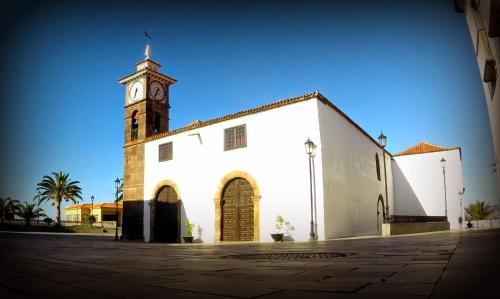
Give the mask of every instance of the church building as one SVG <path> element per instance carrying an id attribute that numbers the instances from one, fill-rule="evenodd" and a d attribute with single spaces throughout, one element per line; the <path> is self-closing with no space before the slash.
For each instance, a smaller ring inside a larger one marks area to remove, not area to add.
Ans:
<path id="1" fill-rule="evenodd" d="M 425 183 L 426 168 L 415 173 L 412 162 L 403 162 L 409 155 L 394 156 L 323 95 L 317 91 L 205 121 L 195 121 L 184 127 L 171 130 L 169 126 L 169 90 L 176 80 L 159 72 L 160 64 L 150 59 L 151 51 L 147 45 L 145 59 L 137 64 L 135 72 L 119 80 L 125 87 L 125 125 L 123 207 L 123 239 L 142 239 L 147 242 L 181 242 L 186 233 L 186 219 L 203 229 L 203 242 L 246 241 L 272 241 L 270 235 L 276 233 L 275 220 L 280 214 L 295 227 L 294 239 L 299 241 L 365 235 L 382 235 L 382 226 L 388 224 L 399 215 L 414 216 L 446 216 L 442 191 L 449 189 L 447 201 L 455 204 L 459 199 L 458 191 L 462 190 L 461 157 L 450 159 L 447 166 L 454 177 L 452 186 L 442 185 L 442 177 L 432 175 L 432 182 Z M 433 173 L 442 169 L 440 159 L 430 158 L 426 167 Z M 459 209 L 448 209 L 448 219 L 458 218 Z M 426 184 L 432 184 L 432 191 L 422 192 Z M 448 152 L 449 148 L 441 147 L 433 153 Z M 425 204 L 417 205 L 423 199 Z"/>

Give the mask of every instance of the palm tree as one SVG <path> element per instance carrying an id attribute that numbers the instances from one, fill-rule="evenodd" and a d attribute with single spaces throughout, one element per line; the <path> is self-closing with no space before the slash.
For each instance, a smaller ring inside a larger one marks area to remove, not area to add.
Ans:
<path id="1" fill-rule="evenodd" d="M 4 223 L 4 220 L 10 216 L 14 215 L 18 207 L 19 203 L 20 202 L 16 200 L 12 200 L 10 197 L 4 198 L 0 198 L 0 213 L 1 223 Z"/>
<path id="2" fill-rule="evenodd" d="M 19 205 L 16 214 L 17 215 L 22 218 L 26 220 L 26 226 L 30 226 L 30 221 L 35 218 L 42 217 L 46 217 L 47 215 L 43 213 L 43 209 L 38 208 L 37 209 L 35 204 L 34 203 L 28 204 L 30 203 L 25 202 L 25 205 Z"/>
<path id="3" fill-rule="evenodd" d="M 473 220 L 481 220 L 485 219 L 493 213 L 493 209 L 491 208 L 489 204 L 483 201 L 476 201 L 476 203 L 472 203 L 468 205 L 465 209 L 470 216 L 472 221 Z"/>
<path id="4" fill-rule="evenodd" d="M 81 199 L 81 189 L 78 185 L 80 181 L 73 181 L 69 180 L 69 173 L 65 173 L 61 172 L 52 172 L 53 177 L 45 175 L 42 180 L 38 185 L 37 190 L 41 192 L 39 203 L 46 201 L 53 201 L 52 205 L 56 205 L 56 226 L 60 226 L 61 202 L 63 199 L 67 201 L 71 200 L 75 204 L 77 199 Z"/>

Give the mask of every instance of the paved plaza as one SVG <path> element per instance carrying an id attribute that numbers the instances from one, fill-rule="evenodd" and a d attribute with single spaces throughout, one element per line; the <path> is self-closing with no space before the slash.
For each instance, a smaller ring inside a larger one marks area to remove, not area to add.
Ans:
<path id="1" fill-rule="evenodd" d="M 253 243 L 212 245 L 200 244 L 160 244 L 136 242 L 115 242 L 112 237 L 71 235 L 0 233 L 0 298 L 194 298 L 219 298 L 223 297 L 258 298 L 481 298 L 497 293 L 500 276 L 500 229 L 457 232 L 443 232 L 383 238 L 360 238 L 314 242 Z"/>

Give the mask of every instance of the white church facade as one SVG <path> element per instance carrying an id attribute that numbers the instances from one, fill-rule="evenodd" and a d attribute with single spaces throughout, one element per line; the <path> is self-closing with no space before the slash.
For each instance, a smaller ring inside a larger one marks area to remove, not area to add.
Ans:
<path id="1" fill-rule="evenodd" d="M 126 86 L 125 114 L 123 238 L 138 238 L 148 242 L 180 242 L 186 234 L 186 218 L 203 229 L 202 239 L 206 242 L 245 241 L 271 241 L 271 234 L 276 233 L 275 220 L 277 215 L 281 215 L 295 227 L 294 238 L 299 241 L 308 240 L 313 236 L 321 240 L 339 237 L 382 234 L 382 223 L 400 215 L 423 216 L 444 216 L 442 177 L 427 175 L 426 168 L 414 172 L 414 163 L 405 161 L 411 154 L 395 157 L 318 91 L 206 121 L 196 121 L 187 126 L 173 130 L 169 129 L 169 88 L 176 80 L 158 72 L 160 65 L 149 58 L 150 53 L 147 49 L 145 60 L 137 64 L 136 72 L 118 81 Z M 432 149 L 436 157 L 445 152 L 453 189 L 462 190 L 461 157 L 450 156 L 452 151 L 445 147 Z M 430 158 L 426 167 L 432 173 L 441 170 L 440 159 Z M 315 143 L 316 149 L 311 163 L 304 146 L 307 139 Z M 448 207 L 448 219 L 459 218 L 460 210 Z M 454 203 L 460 199 L 457 192 L 449 191 L 448 201 Z M 419 153 L 418 160 L 430 153 Z M 408 194 L 415 195 L 408 199 Z"/>

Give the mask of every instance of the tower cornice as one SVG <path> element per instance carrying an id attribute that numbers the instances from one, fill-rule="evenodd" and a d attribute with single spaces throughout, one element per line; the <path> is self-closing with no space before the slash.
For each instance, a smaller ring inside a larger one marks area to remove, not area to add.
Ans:
<path id="1" fill-rule="evenodd" d="M 126 84 L 129 82 L 146 75 L 161 81 L 170 85 L 175 83 L 178 81 L 175 79 L 170 77 L 163 74 L 147 68 L 137 71 L 129 75 L 118 80 L 119 84 Z"/>

